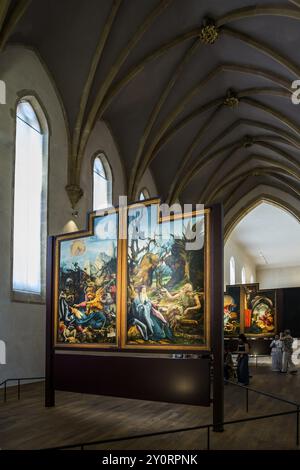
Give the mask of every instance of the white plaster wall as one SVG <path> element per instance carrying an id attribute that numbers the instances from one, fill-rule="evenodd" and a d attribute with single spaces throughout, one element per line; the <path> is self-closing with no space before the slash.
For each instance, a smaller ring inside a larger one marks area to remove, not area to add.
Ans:
<path id="1" fill-rule="evenodd" d="M 251 275 L 253 275 L 253 282 L 257 282 L 256 279 L 256 268 L 255 264 L 252 259 L 248 256 L 240 245 L 236 243 L 236 241 L 230 237 L 225 244 L 224 251 L 224 288 L 230 284 L 230 259 L 232 255 L 235 260 L 235 283 L 237 284 L 242 282 L 241 275 L 241 271 L 243 266 L 245 267 L 246 275 L 246 282 L 249 283 Z"/>
<path id="2" fill-rule="evenodd" d="M 46 111 L 50 131 L 49 164 L 48 228 L 49 234 L 61 232 L 67 218 L 69 210 L 69 204 L 64 188 L 66 184 L 67 168 L 67 135 L 63 113 L 52 83 L 48 75 L 37 56 L 32 50 L 17 46 L 10 46 L 0 55 L 0 78 L 5 81 L 7 94 L 5 105 L 0 105 L 0 252 L 1 259 L 0 300 L 0 339 L 6 342 L 6 365 L 0 366 L 0 381 L 5 378 L 44 376 L 45 340 L 45 305 L 11 302 L 11 267 L 12 245 L 11 235 L 12 231 L 13 197 L 15 121 L 15 108 L 20 95 L 31 94 L 32 90 L 42 106 Z M 55 191 L 50 190 L 55 187 Z"/>
<path id="3" fill-rule="evenodd" d="M 257 280 L 260 284 L 260 288 L 264 289 L 271 288 L 297 287 L 300 287 L 300 266 L 291 266 L 293 267 L 271 268 L 257 268 Z"/>

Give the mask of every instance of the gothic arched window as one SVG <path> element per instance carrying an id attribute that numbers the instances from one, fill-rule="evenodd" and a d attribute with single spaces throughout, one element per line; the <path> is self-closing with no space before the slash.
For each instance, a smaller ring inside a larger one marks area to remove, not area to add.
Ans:
<path id="1" fill-rule="evenodd" d="M 236 281 L 235 278 L 235 260 L 233 256 L 230 259 L 229 268 L 230 266 L 230 285 L 234 285 Z"/>
<path id="2" fill-rule="evenodd" d="M 105 208 L 112 205 L 112 174 L 111 169 L 106 157 L 102 152 L 94 158 L 93 167 L 93 210 L 97 210 Z"/>
<path id="3" fill-rule="evenodd" d="M 18 104 L 16 112 L 15 164 L 14 173 L 14 202 L 13 225 L 13 265 L 12 288 L 17 300 L 38 301 L 45 296 L 45 267 L 47 224 L 47 191 L 48 169 L 48 125 L 44 114 L 35 97 L 28 97 L 22 99 Z"/>
<path id="4" fill-rule="evenodd" d="M 246 271 L 244 266 L 243 265 L 241 272 L 241 282 L 242 284 L 246 284 Z"/>
<path id="5" fill-rule="evenodd" d="M 149 191 L 145 188 L 144 188 L 140 191 L 138 200 L 141 201 L 151 198 L 150 197 Z"/>

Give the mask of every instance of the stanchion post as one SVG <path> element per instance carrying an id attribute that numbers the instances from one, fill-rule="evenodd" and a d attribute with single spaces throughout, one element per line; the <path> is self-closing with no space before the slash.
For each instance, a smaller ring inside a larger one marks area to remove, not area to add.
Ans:
<path id="1" fill-rule="evenodd" d="M 296 446 L 299 446 L 299 413 L 300 409 L 298 405 L 297 407 L 296 420 Z"/>
<path id="2" fill-rule="evenodd" d="M 55 237 L 48 237 L 47 254 L 47 268 L 46 309 L 46 371 L 45 394 L 45 406 L 50 407 L 55 406 L 55 395 L 54 372 L 54 324 L 53 301 L 54 279 L 54 255 Z"/>
<path id="3" fill-rule="evenodd" d="M 207 426 L 207 450 L 210 450 L 210 426 Z"/>
<path id="4" fill-rule="evenodd" d="M 211 255 L 211 290 L 212 294 L 211 301 L 212 314 L 211 333 L 213 360 L 213 432 L 223 432 L 224 410 L 224 326 L 223 322 L 224 316 L 224 293 L 223 268 L 224 248 L 223 225 L 223 208 L 221 204 L 216 204 L 211 206 L 211 243 L 213 247 Z"/>

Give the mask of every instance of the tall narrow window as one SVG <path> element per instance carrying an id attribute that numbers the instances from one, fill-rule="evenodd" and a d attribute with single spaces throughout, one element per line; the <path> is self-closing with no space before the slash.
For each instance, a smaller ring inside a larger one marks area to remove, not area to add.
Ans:
<path id="1" fill-rule="evenodd" d="M 112 175 L 110 166 L 104 154 L 100 154 L 94 158 L 93 169 L 93 209 L 96 210 L 102 209 L 112 205 Z"/>
<path id="2" fill-rule="evenodd" d="M 140 191 L 139 196 L 139 201 L 142 201 L 150 198 L 150 196 L 149 192 L 145 187 L 144 189 Z"/>
<path id="3" fill-rule="evenodd" d="M 46 120 L 39 106 L 32 107 L 36 100 L 27 98 L 20 101 L 17 107 L 16 123 L 15 161 L 14 184 L 14 208 L 13 231 L 13 291 L 26 294 L 43 295 L 45 262 L 44 256 L 47 231 L 46 222 L 47 190 L 47 163 L 48 133 Z"/>
<path id="4" fill-rule="evenodd" d="M 6 364 L 6 345 L 4 341 L 2 340 L 0 340 L 0 366 L 2 363 L 2 365 Z"/>
<path id="5" fill-rule="evenodd" d="M 246 284 L 246 273 L 245 268 L 243 265 L 241 272 L 241 282 L 242 284 Z"/>
<path id="6" fill-rule="evenodd" d="M 230 285 L 234 285 L 235 283 L 235 261 L 233 255 L 230 259 Z"/>

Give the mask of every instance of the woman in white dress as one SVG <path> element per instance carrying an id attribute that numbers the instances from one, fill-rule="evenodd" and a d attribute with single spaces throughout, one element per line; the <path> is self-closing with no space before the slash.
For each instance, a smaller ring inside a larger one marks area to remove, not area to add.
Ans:
<path id="1" fill-rule="evenodd" d="M 278 372 L 281 370 L 282 366 L 282 342 L 277 334 L 270 344 L 272 361 L 272 371 L 276 371 Z"/>

